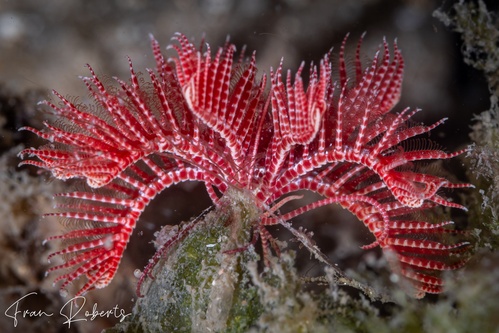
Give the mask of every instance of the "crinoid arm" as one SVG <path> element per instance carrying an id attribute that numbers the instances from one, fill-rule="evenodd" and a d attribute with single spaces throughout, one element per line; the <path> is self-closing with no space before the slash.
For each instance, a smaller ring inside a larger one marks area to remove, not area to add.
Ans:
<path id="1" fill-rule="evenodd" d="M 85 183 L 84 189 L 58 195 L 59 205 L 56 212 L 48 214 L 63 220 L 70 230 L 63 235 L 51 237 L 50 241 L 60 240 L 65 247 L 51 255 L 50 259 L 61 257 L 66 260 L 53 267 L 49 271 L 68 270 L 55 280 L 61 282 L 64 289 L 80 277 L 87 277 L 78 294 L 107 285 L 114 276 L 134 228 L 146 206 L 158 193 L 175 184 L 187 181 L 203 182 L 214 204 L 218 206 L 222 196 L 233 188 L 248 195 L 262 214 L 253 227 L 259 234 L 266 255 L 274 242 L 268 226 L 283 223 L 309 210 L 333 203 L 339 204 L 354 214 L 375 237 L 375 241 L 363 248 L 381 247 L 390 258 L 392 268 L 413 285 L 417 297 L 442 290 L 441 271 L 456 269 L 464 264 L 469 243 L 464 240 L 446 241 L 445 235 L 451 233 L 448 223 L 427 219 L 425 215 L 440 206 L 467 210 L 446 195 L 446 190 L 469 187 L 423 171 L 419 164 L 454 158 L 466 150 L 448 153 L 432 145 L 422 147 L 410 144 L 443 123 L 444 119 L 431 125 L 414 124 L 409 121 L 418 110 L 405 109 L 397 113 L 393 111 L 400 98 L 404 64 L 402 53 L 395 42 L 392 48 L 385 39 L 370 62 L 364 66 L 360 60 L 361 40 L 358 44 L 353 63 L 353 77 L 349 77 L 346 56 L 346 37 L 340 49 L 339 64 L 333 63 L 329 53 L 308 69 L 308 80 L 301 78 L 306 69 L 303 63 L 295 73 L 283 71 L 283 62 L 267 76 L 257 74 L 255 52 L 247 57 L 228 41 L 213 53 L 209 45 L 204 44 L 199 48 L 181 34 L 175 34 L 171 48 L 172 58 L 164 58 L 157 40 L 151 39 L 156 68 L 147 70 L 147 79 L 136 73 L 129 59 L 130 80 L 114 78 L 114 85 L 104 85 L 89 65 L 90 76 L 82 78 L 94 102 L 90 105 L 76 104 L 54 91 L 59 103 L 45 102 L 58 119 L 53 123 L 45 122 L 45 130 L 23 127 L 49 142 L 38 148 L 28 148 L 19 153 L 25 160 L 20 163 L 46 169 L 60 180 L 79 179 Z M 298 199 L 294 191 L 307 190 L 320 194 L 322 199 L 281 215 L 278 210 L 287 200 Z M 185 238 L 193 227 L 180 232 L 176 239 Z M 333 73 L 340 77 L 335 83 Z"/>

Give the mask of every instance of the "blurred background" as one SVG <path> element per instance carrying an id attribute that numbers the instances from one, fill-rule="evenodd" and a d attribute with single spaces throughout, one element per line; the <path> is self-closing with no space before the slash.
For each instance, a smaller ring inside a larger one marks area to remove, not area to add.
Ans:
<path id="1" fill-rule="evenodd" d="M 459 37 L 447 30 L 432 14 L 438 7 L 447 10 L 454 1 L 428 0 L 361 0 L 353 1 L 331 0 L 172 0 L 69 1 L 59 0 L 0 0 L 0 174 L 0 324 L 5 332 L 61 332 L 69 330 L 58 316 L 22 319 L 14 329 L 12 319 L 4 316 L 4 312 L 13 301 L 32 291 L 38 292 L 23 303 L 24 307 L 57 313 L 66 301 L 52 285 L 54 275 L 44 278 L 47 267 L 46 257 L 56 245 L 42 245 L 42 239 L 62 231 L 57 221 L 46 218 L 41 220 L 39 215 L 52 209 L 52 194 L 64 189 L 65 185 L 29 168 L 15 169 L 18 162 L 16 155 L 23 145 L 28 147 L 40 144 L 32 134 L 16 131 L 19 127 L 27 125 L 41 128 L 41 121 L 48 116 L 36 108 L 38 101 L 51 98 L 51 88 L 78 102 L 88 101 L 88 94 L 79 76 L 88 74 L 85 64 L 91 64 L 99 76 L 129 78 L 127 56 L 131 56 L 136 72 L 155 67 L 148 34 L 152 33 L 165 49 L 176 31 L 199 42 L 204 37 L 214 50 L 229 36 L 239 49 L 246 45 L 248 51 L 256 50 L 260 73 L 268 73 L 271 66 L 276 67 L 283 56 L 285 68 L 297 69 L 301 61 L 317 63 L 332 46 L 336 50 L 346 34 L 350 32 L 350 42 L 352 49 L 363 32 L 367 32 L 361 57 L 371 59 L 385 36 L 391 44 L 396 38 L 405 59 L 405 72 L 400 110 L 407 106 L 422 108 L 415 120 L 431 123 L 447 116 L 450 120 L 432 132 L 432 138 L 451 151 L 469 143 L 468 133 L 473 116 L 489 106 L 487 87 L 483 77 L 462 62 Z M 172 187 L 160 195 L 147 209 L 141 219 L 120 267 L 118 275 L 108 288 L 88 293 L 86 308 L 97 302 L 99 309 L 108 310 L 117 305 L 129 313 L 134 303 L 135 269 L 142 269 L 154 252 L 152 241 L 154 232 L 165 224 L 176 224 L 195 216 L 211 204 L 200 184 L 191 183 Z M 369 243 L 370 239 L 360 222 L 353 220 L 349 213 L 333 206 L 309 213 L 297 222 L 314 231 L 319 245 L 332 261 L 348 267 L 377 258 L 377 253 L 361 251 L 358 246 Z M 112 325 L 117 320 L 113 318 L 71 325 L 71 332 L 93 332 Z M 304 254 L 303 273 L 308 274 L 320 268 Z M 498 1 L 487 1 L 488 9 L 498 11 Z"/>

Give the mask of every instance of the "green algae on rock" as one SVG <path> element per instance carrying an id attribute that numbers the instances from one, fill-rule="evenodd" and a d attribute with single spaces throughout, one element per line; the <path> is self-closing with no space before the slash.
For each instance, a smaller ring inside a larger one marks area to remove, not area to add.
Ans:
<path id="1" fill-rule="evenodd" d="M 257 209 L 243 192 L 232 191 L 223 197 L 219 206 L 196 223 L 191 232 L 159 260 L 153 271 L 154 279 L 150 279 L 148 290 L 144 292 L 144 297 L 138 299 L 131 321 L 120 328 L 130 332 L 150 332 L 176 331 L 180 332 L 203 331 L 240 331 L 248 328 L 260 314 L 261 308 L 256 288 L 250 285 L 250 276 L 246 266 L 248 262 L 257 260 L 258 256 L 251 246 L 243 251 L 227 252 L 246 246 L 251 238 L 252 225 L 259 215 Z"/>

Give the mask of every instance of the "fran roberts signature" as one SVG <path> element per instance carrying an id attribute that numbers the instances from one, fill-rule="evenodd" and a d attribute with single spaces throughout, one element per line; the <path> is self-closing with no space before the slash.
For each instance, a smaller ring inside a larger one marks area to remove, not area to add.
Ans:
<path id="1" fill-rule="evenodd" d="M 65 319 L 62 325 L 67 325 L 69 329 L 72 323 L 83 321 L 92 321 L 98 318 L 117 318 L 121 323 L 128 316 L 132 313 L 127 313 L 116 304 L 112 309 L 104 310 L 98 309 L 97 303 L 93 304 L 91 311 L 87 310 L 83 312 L 83 308 L 86 302 L 86 298 L 83 296 L 77 296 L 67 301 L 61 308 L 58 315 Z M 4 315 L 8 318 L 12 319 L 13 326 L 17 327 L 19 321 L 25 318 L 40 317 L 50 317 L 54 316 L 54 313 L 45 311 L 40 309 L 33 309 L 23 308 L 21 303 L 30 296 L 37 295 L 37 292 L 31 292 L 16 300 L 5 310 Z"/>

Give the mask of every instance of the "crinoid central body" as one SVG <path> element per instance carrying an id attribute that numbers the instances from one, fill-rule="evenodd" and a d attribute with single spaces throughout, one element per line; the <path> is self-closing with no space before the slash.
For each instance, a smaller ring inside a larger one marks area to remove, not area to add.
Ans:
<path id="1" fill-rule="evenodd" d="M 105 286 L 112 280 L 137 221 L 147 205 L 162 190 L 174 184 L 192 180 L 203 182 L 215 205 L 231 187 L 251 194 L 262 214 L 254 226 L 261 238 L 265 255 L 271 239 L 266 226 L 283 223 L 304 212 L 326 204 L 338 203 L 361 220 L 377 239 L 366 248 L 379 246 L 390 255 L 392 267 L 413 286 L 411 293 L 417 297 L 440 292 L 443 284 L 438 272 L 461 267 L 467 259 L 458 256 L 468 248 L 468 242 L 445 242 L 443 235 L 455 232 L 449 227 L 453 221 L 435 221 L 428 213 L 438 206 L 466 209 L 445 197 L 445 190 L 471 186 L 467 184 L 454 184 L 444 178 L 424 173 L 417 165 L 421 161 L 449 159 L 465 152 L 448 153 L 436 148 L 410 149 L 413 138 L 429 132 L 445 120 L 428 126 L 421 124 L 412 125 L 407 122 L 418 110 L 392 111 L 400 98 L 404 61 L 396 43 L 391 51 L 386 40 L 367 67 L 361 64 L 359 41 L 353 68 L 354 77 L 349 77 L 345 59 L 346 37 L 339 51 L 339 64 L 333 64 L 329 53 L 315 66 L 311 66 L 307 86 L 302 79 L 303 63 L 294 75 L 289 71 L 283 75 L 282 63 L 267 76 L 257 77 L 255 53 L 247 58 L 228 42 L 213 54 L 208 44 L 198 50 L 184 35 L 177 34 L 171 47 L 176 54 L 166 61 L 156 41 L 151 37 L 156 70 L 148 70 L 150 84 L 139 81 L 130 61 L 131 79 L 127 82 L 116 78 L 117 88 L 106 88 L 89 66 L 91 76 L 82 78 L 95 102 L 95 107 L 86 109 L 74 104 L 55 92 L 63 104 L 45 103 L 58 117 L 56 124 L 45 123 L 46 129 L 24 128 L 49 141 L 47 145 L 22 151 L 21 156 L 36 157 L 22 162 L 49 170 L 58 179 L 80 178 L 86 181 L 88 189 L 56 195 L 62 200 L 58 212 L 50 213 L 77 225 L 73 230 L 48 240 L 67 240 L 69 245 L 50 256 L 65 256 L 66 261 L 49 270 L 69 270 L 56 279 L 64 288 L 81 276 L 86 276 L 86 282 L 77 294 Z M 278 215 L 278 207 L 297 196 L 286 196 L 299 190 L 309 190 L 322 195 L 323 199 L 282 215 Z M 170 241 L 174 243 L 190 231 L 186 226 Z M 338 73 L 339 81 L 332 80 L 333 73 Z"/>

